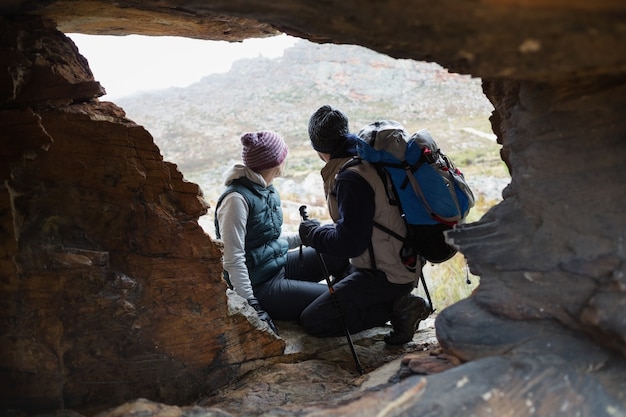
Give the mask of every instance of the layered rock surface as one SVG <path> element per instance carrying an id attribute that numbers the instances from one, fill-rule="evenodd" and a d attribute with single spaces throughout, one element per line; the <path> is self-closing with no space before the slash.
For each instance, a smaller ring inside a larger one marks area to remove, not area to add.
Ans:
<path id="1" fill-rule="evenodd" d="M 0 114 L 3 176 L 2 211 L 2 289 L 3 313 L 2 330 L 3 406 L 40 410 L 60 408 L 96 409 L 140 395 L 172 402 L 191 401 L 199 391 L 218 387 L 245 370 L 245 363 L 283 354 L 284 341 L 264 331 L 260 331 L 240 313 L 228 315 L 226 287 L 221 277 L 221 248 L 204 233 L 196 219 L 208 210 L 197 185 L 186 182 L 173 164 L 163 160 L 148 131 L 125 118 L 123 110 L 110 103 L 99 103 L 95 98 L 102 91 L 71 42 L 47 23 L 29 19 L 2 23 L 4 55 L 14 58 L 13 77 L 1 92 L 5 106 Z"/>

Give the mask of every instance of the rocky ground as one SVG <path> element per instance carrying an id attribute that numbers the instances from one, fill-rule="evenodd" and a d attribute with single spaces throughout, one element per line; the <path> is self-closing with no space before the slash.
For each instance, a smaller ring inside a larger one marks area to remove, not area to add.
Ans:
<path id="1" fill-rule="evenodd" d="M 364 372 L 360 376 L 346 337 L 320 339 L 308 336 L 295 323 L 277 322 L 282 337 L 287 343 L 285 354 L 280 363 L 251 372 L 241 379 L 199 400 L 197 406 L 216 408 L 237 416 L 278 415 L 297 410 L 323 408 L 340 404 L 368 390 L 377 390 L 400 381 L 411 375 L 424 375 L 440 372 L 455 365 L 455 360 L 442 353 L 435 337 L 434 315 L 421 323 L 412 342 L 400 347 L 390 347 L 384 343 L 383 338 L 389 331 L 391 327 L 375 328 L 351 336 L 358 360 Z"/>

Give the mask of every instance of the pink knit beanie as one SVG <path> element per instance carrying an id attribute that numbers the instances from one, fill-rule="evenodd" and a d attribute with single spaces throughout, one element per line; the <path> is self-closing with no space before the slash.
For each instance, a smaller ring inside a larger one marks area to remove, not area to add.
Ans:
<path id="1" fill-rule="evenodd" d="M 288 148 L 282 137 L 278 133 L 271 131 L 259 131 L 244 134 L 241 138 L 241 142 L 243 146 L 242 153 L 242 158 L 244 165 L 255 171 L 261 171 L 279 166 L 285 159 L 288 152 Z"/>

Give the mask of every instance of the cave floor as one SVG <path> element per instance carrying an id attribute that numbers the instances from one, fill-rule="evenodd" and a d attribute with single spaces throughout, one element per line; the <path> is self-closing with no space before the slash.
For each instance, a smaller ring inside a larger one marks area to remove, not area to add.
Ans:
<path id="1" fill-rule="evenodd" d="M 320 339 L 305 334 L 296 323 L 277 322 L 281 337 L 286 341 L 286 347 L 284 355 L 271 363 L 260 367 L 227 386 L 200 399 L 196 405 L 203 407 L 217 408 L 235 415 L 274 415 L 269 410 L 281 410 L 278 414 L 291 410 L 318 409 L 338 404 L 367 390 L 378 390 L 414 374 L 425 375 L 440 372 L 458 364 L 455 360 L 442 353 L 436 338 L 434 324 L 436 317 L 432 316 L 421 322 L 412 341 L 402 346 L 392 347 L 385 344 L 383 338 L 390 330 L 390 326 L 370 329 L 351 336 L 358 360 L 364 373 L 360 375 L 346 337 Z"/>

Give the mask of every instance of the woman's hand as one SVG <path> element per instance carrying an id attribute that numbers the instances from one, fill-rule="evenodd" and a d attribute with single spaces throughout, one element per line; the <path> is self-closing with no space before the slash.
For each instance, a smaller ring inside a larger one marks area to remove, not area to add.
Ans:
<path id="1" fill-rule="evenodd" d="M 277 335 L 279 335 L 278 331 L 276 327 L 268 313 L 262 309 L 258 300 L 254 297 L 250 297 L 247 301 L 249 305 L 253 307 L 261 320 L 266 322 L 273 332 Z"/>

